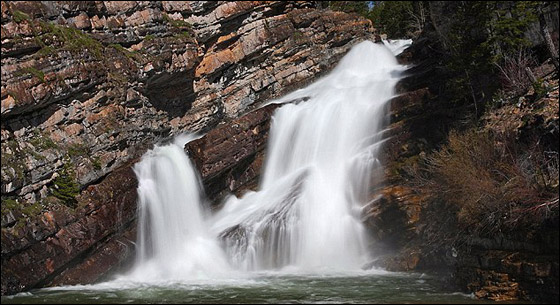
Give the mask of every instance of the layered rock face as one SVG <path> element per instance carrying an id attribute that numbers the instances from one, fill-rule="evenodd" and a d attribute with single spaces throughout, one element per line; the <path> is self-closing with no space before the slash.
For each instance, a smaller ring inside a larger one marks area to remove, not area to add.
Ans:
<path id="1" fill-rule="evenodd" d="M 154 144 L 183 132 L 209 131 L 221 122 L 230 121 L 258 107 L 262 102 L 303 86 L 329 70 L 354 43 L 374 37 L 371 22 L 357 16 L 314 8 L 314 1 L 262 1 L 240 2 L 202 1 L 84 1 L 2 2 L 1 142 L 2 146 L 2 295 L 52 283 L 76 283 L 77 270 L 82 273 L 101 268 L 101 273 L 126 258 L 128 249 L 119 247 L 112 241 L 134 239 L 129 227 L 134 221 L 136 182 L 130 167 L 137 158 Z M 269 108 L 254 124 L 255 139 L 249 144 L 261 150 L 265 139 L 266 121 L 272 112 Z M 246 181 L 228 189 L 235 190 L 255 179 L 260 165 L 254 164 L 253 174 L 244 174 Z M 251 164 L 261 159 L 254 154 L 243 152 L 239 160 Z M 86 196 L 91 188 L 99 188 L 111 195 L 96 195 Z M 209 174 L 208 178 L 223 186 L 224 176 Z M 100 275 L 93 272 L 87 280 L 95 280 Z M 216 137 L 210 145 L 218 145 L 222 138 Z"/>
<path id="2" fill-rule="evenodd" d="M 190 142 L 185 145 L 185 150 L 195 165 L 202 178 L 206 194 L 212 202 L 219 203 L 224 196 L 232 193 L 239 196 L 245 190 L 256 190 L 258 179 L 263 168 L 264 151 L 268 138 L 271 116 L 279 105 L 271 104 L 214 129 L 201 138 Z"/>

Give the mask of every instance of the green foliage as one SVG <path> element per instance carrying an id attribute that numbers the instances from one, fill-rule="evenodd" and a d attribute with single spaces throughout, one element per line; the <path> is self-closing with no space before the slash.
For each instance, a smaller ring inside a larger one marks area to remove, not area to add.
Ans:
<path id="1" fill-rule="evenodd" d="M 415 4 L 414 1 L 326 1 L 326 6 L 332 10 L 358 14 L 372 21 L 373 26 L 379 31 L 386 34 L 392 39 L 410 37 L 414 31 L 415 13 L 422 5 Z"/>
<path id="2" fill-rule="evenodd" d="M 190 32 L 186 31 L 181 31 L 177 33 L 174 36 L 174 37 L 182 39 L 190 39 L 192 38 L 192 34 L 191 36 Z"/>
<path id="3" fill-rule="evenodd" d="M 1 156 L 1 164 L 4 172 L 12 179 L 24 179 L 25 163 L 22 157 L 29 153 L 26 149 L 21 149 L 17 141 L 13 139 L 11 139 L 2 144 L 9 148 L 10 152 L 3 149 Z M 14 173 L 8 169 L 4 170 L 4 168 L 9 168 L 13 169 Z"/>
<path id="4" fill-rule="evenodd" d="M 11 198 L 7 198 L 9 199 L 2 199 L 1 203 L 2 207 L 2 214 L 6 213 L 5 212 L 5 211 L 9 211 L 17 209 L 19 206 L 18 201 Z"/>
<path id="5" fill-rule="evenodd" d="M 76 143 L 68 146 L 67 149 L 68 156 L 73 157 L 84 157 L 88 155 L 90 151 L 88 146 L 86 144 Z"/>
<path id="6" fill-rule="evenodd" d="M 114 82 L 119 85 L 124 85 L 126 84 L 128 80 L 127 78 L 124 74 L 117 72 L 109 72 L 107 75 L 108 80 Z"/>
<path id="7" fill-rule="evenodd" d="M 27 14 L 18 10 L 14 10 L 13 13 L 13 21 L 17 23 L 20 23 L 26 20 L 30 20 L 30 16 Z"/>
<path id="8" fill-rule="evenodd" d="M 542 79 L 536 79 L 538 80 L 534 83 L 532 85 L 534 89 L 535 93 L 535 99 L 538 99 L 546 96 L 548 92 L 548 89 Z"/>
<path id="9" fill-rule="evenodd" d="M 115 49 L 125 55 L 127 58 L 132 59 L 138 59 L 139 54 L 138 54 L 123 47 L 122 45 L 118 44 L 111 44 L 107 46 Z"/>
<path id="10" fill-rule="evenodd" d="M 500 82 L 496 81 L 500 76 L 499 66 L 503 64 L 504 54 L 512 54 L 530 43 L 523 36 L 529 25 L 536 20 L 536 2 L 495 1 L 491 2 L 479 1 L 462 1 L 449 4 L 454 12 L 448 26 L 443 32 L 441 38 L 446 52 L 443 61 L 446 80 L 444 96 L 456 105 L 472 105 L 477 119 L 482 113 L 477 106 L 486 103 L 500 87 Z M 521 71 L 521 75 L 525 75 L 525 71 Z"/>
<path id="11" fill-rule="evenodd" d="M 19 76 L 26 74 L 29 74 L 37 78 L 42 82 L 44 82 L 44 78 L 45 74 L 43 71 L 38 69 L 34 67 L 26 67 L 14 73 L 14 75 Z"/>
<path id="12" fill-rule="evenodd" d="M 166 14 L 163 14 L 163 18 L 165 22 L 169 24 L 173 27 L 172 31 L 175 32 L 172 37 L 179 39 L 183 39 L 190 40 L 192 39 L 192 25 L 189 23 L 183 20 L 175 20 L 170 17 Z M 265 19 L 265 26 L 267 25 Z M 153 35 L 152 38 L 153 40 Z"/>
<path id="13" fill-rule="evenodd" d="M 165 22 L 176 28 L 185 29 L 191 29 L 192 27 L 193 26 L 189 23 L 183 20 L 177 20 L 173 19 L 166 14 L 163 14 L 163 18 Z"/>
<path id="14" fill-rule="evenodd" d="M 300 43 L 304 41 L 305 40 L 305 36 L 301 31 L 297 30 L 296 30 L 292 33 L 292 37 L 293 39 L 296 43 Z"/>
<path id="15" fill-rule="evenodd" d="M 40 23 L 42 30 L 45 34 L 37 38 L 44 50 L 41 50 L 41 54 L 45 55 L 50 54 L 60 48 L 55 48 L 51 45 L 53 37 L 57 41 L 61 43 L 60 49 L 75 52 L 80 52 L 85 49 L 92 53 L 97 59 L 102 59 L 103 45 L 92 37 L 78 29 L 70 27 L 66 27 L 46 22 L 42 22 Z"/>
<path id="16" fill-rule="evenodd" d="M 493 17 L 489 23 L 490 34 L 486 43 L 492 45 L 495 56 L 494 61 L 498 61 L 505 54 L 513 52 L 519 48 L 529 46 L 530 42 L 524 37 L 524 33 L 533 22 L 537 21 L 537 9 L 540 2 L 534 1 L 496 1 L 490 3 L 490 9 L 493 13 Z"/>
<path id="17" fill-rule="evenodd" d="M 333 10 L 337 11 L 341 11 L 349 13 L 355 13 L 366 17 L 368 13 L 369 15 L 369 10 L 368 1 L 328 1 L 328 7 Z"/>
<path id="18" fill-rule="evenodd" d="M 446 70 L 451 76 L 447 83 L 447 94 L 451 101 L 458 102 L 474 99 L 475 104 L 478 98 L 477 93 L 487 91 L 494 91 L 483 87 L 494 84 L 485 80 L 478 80 L 481 76 L 493 74 L 493 68 L 491 58 L 491 50 L 486 42 L 487 38 L 485 29 L 487 29 L 491 20 L 491 11 L 487 2 L 473 1 L 459 3 L 455 6 L 456 12 L 454 16 L 454 21 L 451 25 L 445 39 L 450 54 L 445 66 Z"/>
<path id="19" fill-rule="evenodd" d="M 26 206 L 21 209 L 22 213 L 29 217 L 32 217 L 37 215 L 41 213 L 43 208 L 41 204 L 39 202 L 35 202 L 37 203 L 31 204 Z"/>
<path id="20" fill-rule="evenodd" d="M 80 190 L 80 186 L 76 181 L 75 174 L 71 167 L 66 163 L 58 174 L 60 174 L 54 180 L 54 184 L 51 190 L 52 194 L 57 198 L 63 201 L 64 204 L 71 207 L 75 206 L 77 201 L 75 197 L 79 194 Z"/>
<path id="21" fill-rule="evenodd" d="M 372 11 L 370 15 L 374 26 L 383 33 L 387 33 L 388 37 L 393 39 L 410 37 L 412 28 L 414 7 L 413 1 L 375 1 Z"/>
<path id="22" fill-rule="evenodd" d="M 95 170 L 100 170 L 102 167 L 101 162 L 99 157 L 94 157 L 92 161 L 92 165 Z"/>
<path id="23" fill-rule="evenodd" d="M 29 141 L 34 147 L 41 150 L 52 149 L 57 149 L 58 145 L 48 136 L 42 133 L 38 130 L 34 130 L 33 132 L 33 136 Z"/>
<path id="24" fill-rule="evenodd" d="M 541 2 L 531 1 L 456 1 L 444 3 L 443 12 L 447 12 L 445 16 L 430 16 L 440 21 L 437 31 L 443 46 L 441 59 L 445 82 L 444 89 L 441 95 L 455 106 L 468 105 L 473 106 L 476 118 L 483 113 L 477 109 L 499 88 L 500 83 L 495 81 L 498 76 L 497 65 L 503 63 L 505 54 L 512 54 L 522 47 L 529 45 L 529 41 L 523 35 L 531 24 L 537 20 L 537 10 Z M 349 5 L 347 10 L 354 10 L 371 19 L 375 27 L 382 33 L 386 33 L 389 38 L 416 37 L 430 18 L 428 6 L 435 4 L 423 1 L 373 1 L 371 10 L 364 10 L 364 2 L 357 4 L 358 10 Z M 346 1 L 335 2 L 330 1 L 330 6 L 345 10 Z"/>

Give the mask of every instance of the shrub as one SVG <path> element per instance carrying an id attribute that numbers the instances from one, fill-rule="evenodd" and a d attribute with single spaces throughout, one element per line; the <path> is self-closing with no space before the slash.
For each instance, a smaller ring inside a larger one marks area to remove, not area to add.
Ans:
<path id="1" fill-rule="evenodd" d="M 54 187 L 52 188 L 52 192 L 53 196 L 63 201 L 64 204 L 70 207 L 75 207 L 77 201 L 75 197 L 79 194 L 80 190 L 80 185 L 77 183 L 74 171 L 70 167 L 67 163 L 59 173 L 59 176 L 55 178 L 54 183 Z"/>
<path id="2" fill-rule="evenodd" d="M 501 87 L 505 90 L 512 92 L 514 96 L 524 93 L 533 83 L 527 73 L 527 69 L 537 65 L 537 62 L 528 50 L 524 48 L 520 48 L 515 52 L 504 55 L 502 60 L 494 64 L 500 72 L 500 77 Z"/>
<path id="3" fill-rule="evenodd" d="M 549 218 L 558 216 L 558 152 L 545 152 L 538 144 L 522 145 L 511 136 L 495 135 L 488 132 L 469 131 L 464 133 L 451 132 L 449 142 L 443 148 L 424 159 L 423 165 L 412 173 L 414 186 L 434 200 L 451 204 L 457 208 L 457 217 L 461 226 L 480 236 L 488 236 L 500 231 L 516 230 L 521 225 L 528 227 L 541 224 Z"/>

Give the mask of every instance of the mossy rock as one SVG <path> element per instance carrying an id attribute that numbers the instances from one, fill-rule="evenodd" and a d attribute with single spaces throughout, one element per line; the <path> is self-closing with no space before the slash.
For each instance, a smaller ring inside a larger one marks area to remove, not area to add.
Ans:
<path id="1" fill-rule="evenodd" d="M 81 52 L 86 50 L 92 54 L 95 58 L 100 60 L 103 59 L 103 54 L 104 46 L 98 41 L 86 33 L 76 28 L 62 26 L 47 22 L 40 22 L 40 25 L 43 35 L 36 35 L 36 39 L 38 43 L 42 48 L 38 53 L 41 55 L 49 55 L 59 51 Z"/>
<path id="2" fill-rule="evenodd" d="M 30 16 L 27 14 L 23 12 L 18 10 L 15 10 L 12 12 L 13 16 L 13 21 L 17 23 L 20 23 L 24 21 L 28 21 L 30 20 Z"/>

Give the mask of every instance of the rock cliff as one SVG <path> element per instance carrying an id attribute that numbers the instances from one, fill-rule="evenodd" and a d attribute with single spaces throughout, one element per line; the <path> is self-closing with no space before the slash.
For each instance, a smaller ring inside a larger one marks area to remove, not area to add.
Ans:
<path id="1" fill-rule="evenodd" d="M 219 123 L 232 121 L 257 108 L 265 101 L 307 84 L 330 69 L 354 43 L 374 37 L 371 22 L 354 15 L 315 8 L 315 1 L 265 1 L 235 2 L 211 1 L 2 1 L 1 143 L 2 155 L 1 181 L 2 201 L 2 295 L 47 285 L 92 282 L 130 257 L 130 240 L 134 240 L 136 181 L 131 167 L 142 154 L 156 143 L 184 132 L 206 132 L 216 127 L 226 133 L 204 139 L 214 146 L 229 132 Z M 233 191 L 255 179 L 265 137 L 271 108 L 264 108 L 266 113 L 251 114 L 240 122 L 253 127 L 252 151 L 239 150 L 239 158 L 233 160 L 248 163 L 248 170 L 221 163 L 222 169 L 210 166 L 202 176 L 220 185 L 212 196 L 218 196 L 226 182 Z M 233 186 L 230 175 L 242 175 L 239 185 Z M 203 141 L 191 147 L 204 147 Z"/>

